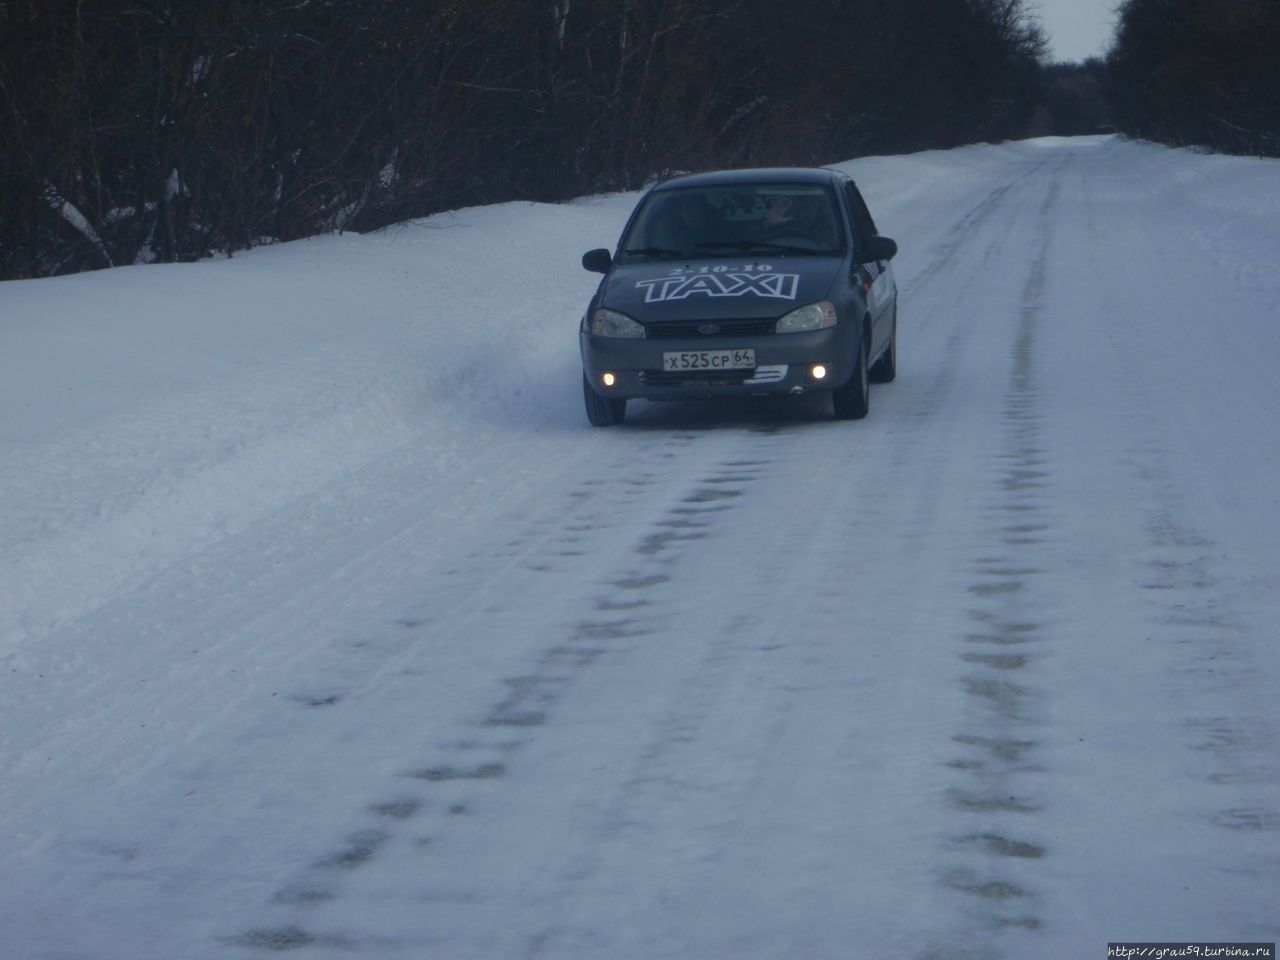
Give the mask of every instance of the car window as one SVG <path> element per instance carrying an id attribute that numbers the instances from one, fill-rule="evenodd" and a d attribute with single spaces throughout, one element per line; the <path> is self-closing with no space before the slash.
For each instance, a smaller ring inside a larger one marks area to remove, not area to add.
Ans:
<path id="1" fill-rule="evenodd" d="M 850 208 L 859 244 L 864 243 L 871 238 L 878 235 L 878 230 L 861 194 L 851 180 L 846 186 Z"/>
<path id="2" fill-rule="evenodd" d="M 764 183 L 726 186 L 681 188 L 655 191 L 645 201 L 622 244 L 622 258 L 650 258 L 731 256 L 745 252 L 765 252 L 783 255 L 838 255 L 844 251 L 845 239 L 831 190 L 820 184 Z"/>

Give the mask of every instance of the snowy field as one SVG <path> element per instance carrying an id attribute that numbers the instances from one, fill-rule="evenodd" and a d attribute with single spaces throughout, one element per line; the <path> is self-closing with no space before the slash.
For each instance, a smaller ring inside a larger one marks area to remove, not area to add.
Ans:
<path id="1" fill-rule="evenodd" d="M 1280 162 L 1199 155 L 1105 138 L 1036 141 L 849 162 L 884 232 L 902 245 L 899 378 L 873 390 L 869 419 L 839 423 L 814 399 L 737 405 L 634 405 L 627 426 L 592 430 L 582 410 L 575 327 L 596 280 L 577 265 L 584 249 L 614 244 L 635 195 L 469 209 L 374 235 L 321 237 L 194 265 L 145 266 L 0 286 L 0 951 L 5 960 L 251 960 L 280 951 L 301 958 L 637 960 L 1105 958 L 1107 941 L 1280 940 Z"/>

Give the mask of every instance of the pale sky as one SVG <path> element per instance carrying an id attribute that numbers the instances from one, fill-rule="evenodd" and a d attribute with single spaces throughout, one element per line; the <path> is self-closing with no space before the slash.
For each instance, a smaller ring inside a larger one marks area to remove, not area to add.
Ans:
<path id="1" fill-rule="evenodd" d="M 1050 45 L 1049 57 L 1050 61 L 1078 61 L 1093 56 L 1103 57 L 1111 43 L 1116 10 L 1121 0 L 1033 0 L 1028 6 L 1038 12 Z"/>

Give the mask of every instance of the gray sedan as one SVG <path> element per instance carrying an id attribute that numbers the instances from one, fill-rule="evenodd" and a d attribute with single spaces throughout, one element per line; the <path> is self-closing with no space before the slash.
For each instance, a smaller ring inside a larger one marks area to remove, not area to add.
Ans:
<path id="1" fill-rule="evenodd" d="M 580 331 L 585 406 L 591 424 L 608 427 L 624 421 L 628 399 L 676 400 L 753 395 L 797 395 L 818 391 L 830 393 L 836 418 L 861 419 L 869 410 L 869 383 L 892 381 L 896 372 L 897 291 L 889 261 L 897 254 L 897 243 L 880 235 L 855 183 L 842 173 L 827 169 L 761 169 L 699 174 L 672 179 L 647 192 L 625 227 L 616 254 L 600 248 L 582 256 L 585 269 L 605 274 L 584 316 Z"/>

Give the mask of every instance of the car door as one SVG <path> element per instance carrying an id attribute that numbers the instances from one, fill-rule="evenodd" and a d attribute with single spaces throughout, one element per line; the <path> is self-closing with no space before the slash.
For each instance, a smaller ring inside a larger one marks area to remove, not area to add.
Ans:
<path id="1" fill-rule="evenodd" d="M 871 356 L 876 356 L 892 333 L 893 313 L 892 308 L 896 299 L 896 284 L 889 261 L 872 261 L 855 267 L 855 273 L 865 292 L 873 327 Z M 848 203 L 855 229 L 857 246 L 863 249 L 867 240 L 878 235 L 878 230 L 864 200 L 853 181 L 848 181 L 846 185 Z"/>

